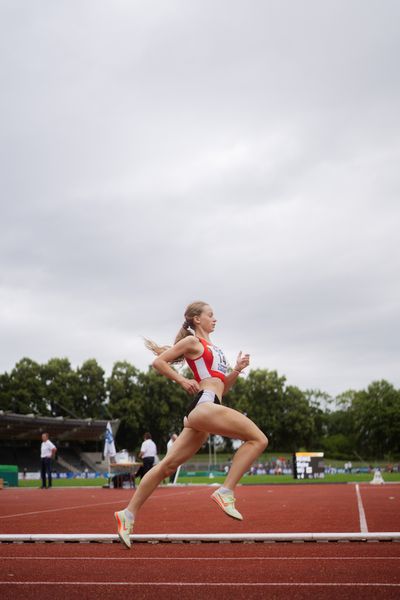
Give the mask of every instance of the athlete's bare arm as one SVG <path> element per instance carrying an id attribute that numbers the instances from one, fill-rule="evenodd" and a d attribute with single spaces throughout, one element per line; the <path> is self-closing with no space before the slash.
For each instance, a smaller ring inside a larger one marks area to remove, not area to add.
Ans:
<path id="1" fill-rule="evenodd" d="M 202 353 L 202 346 L 199 341 L 195 337 L 191 335 L 177 342 L 174 346 L 160 354 L 153 362 L 152 365 L 159 373 L 165 376 L 169 379 L 176 382 L 184 388 L 188 393 L 193 394 L 197 393 L 199 390 L 199 384 L 193 379 L 187 379 L 172 368 L 169 364 L 181 356 L 186 356 L 190 358 L 196 358 Z"/>

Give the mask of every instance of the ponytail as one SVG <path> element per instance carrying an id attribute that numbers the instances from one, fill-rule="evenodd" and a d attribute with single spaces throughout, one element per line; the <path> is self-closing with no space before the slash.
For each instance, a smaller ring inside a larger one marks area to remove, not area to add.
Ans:
<path id="1" fill-rule="evenodd" d="M 154 341 L 144 338 L 144 343 L 147 349 L 148 349 L 152 352 L 157 356 L 161 354 L 165 351 L 171 348 L 171 346 L 158 346 Z M 175 339 L 174 344 L 187 337 L 194 334 L 189 331 L 184 327 L 182 326 L 179 331 Z M 179 364 L 183 362 L 185 356 L 181 355 L 174 360 L 169 364 Z"/>
<path id="2" fill-rule="evenodd" d="M 153 341 L 149 339 L 145 338 L 144 339 L 144 343 L 145 347 L 151 351 L 154 354 L 158 356 L 159 355 L 163 352 L 170 348 L 172 346 L 159 346 Z"/>
<path id="3" fill-rule="evenodd" d="M 185 320 L 175 337 L 174 344 L 187 337 L 194 334 L 193 318 L 200 315 L 204 308 L 207 304 L 203 302 L 194 302 L 188 306 L 185 312 Z M 145 347 L 158 356 L 165 351 L 171 348 L 171 346 L 158 346 L 154 341 L 144 338 Z M 183 362 L 184 356 L 182 355 L 171 362 L 171 364 L 175 364 Z"/>

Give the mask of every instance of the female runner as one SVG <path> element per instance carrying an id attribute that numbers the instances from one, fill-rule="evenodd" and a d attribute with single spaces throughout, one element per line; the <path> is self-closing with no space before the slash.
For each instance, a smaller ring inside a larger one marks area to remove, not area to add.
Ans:
<path id="1" fill-rule="evenodd" d="M 245 441 L 234 455 L 231 467 L 222 486 L 210 496 L 228 516 L 241 520 L 242 516 L 235 508 L 234 490 L 240 479 L 266 447 L 269 441 L 262 431 L 248 418 L 238 411 L 222 405 L 221 400 L 235 382 L 240 372 L 249 365 L 249 355 L 239 353 L 234 369 L 228 373 L 228 366 L 223 352 L 211 343 L 210 334 L 214 331 L 216 323 L 212 308 L 204 302 L 194 302 L 188 306 L 185 312 L 185 320 L 172 347 L 162 348 L 147 340 L 146 344 L 157 356 L 152 365 L 160 373 L 179 384 L 190 394 L 195 396 L 188 406 L 183 422 L 183 429 L 166 456 L 143 477 L 126 509 L 114 513 L 121 542 L 129 549 L 131 546 L 130 535 L 139 510 L 158 485 L 181 465 L 190 459 L 202 447 L 210 433 Z M 173 369 L 170 364 L 179 362 L 185 359 L 193 374 L 195 379 L 188 379 Z"/>

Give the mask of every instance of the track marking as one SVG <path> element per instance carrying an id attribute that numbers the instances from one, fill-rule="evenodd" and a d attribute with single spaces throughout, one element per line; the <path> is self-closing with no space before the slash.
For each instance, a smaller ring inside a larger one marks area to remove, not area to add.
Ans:
<path id="1" fill-rule="evenodd" d="M 0 516 L 0 519 L 4 519 L 25 516 L 35 515 L 48 513 L 69 510 L 81 509 L 87 507 L 91 507 L 117 504 L 119 502 L 109 502 L 97 503 L 78 505 L 67 507 L 62 507 L 56 508 L 37 511 L 33 511 L 21 513 L 9 514 Z"/>
<path id="2" fill-rule="evenodd" d="M 368 528 L 364 509 L 361 497 L 359 486 L 359 484 L 356 484 L 355 488 L 357 497 L 359 515 L 360 529 L 361 533 L 368 533 Z"/>
<path id="3" fill-rule="evenodd" d="M 120 562 L 125 561 L 213 561 L 275 561 L 287 560 L 298 561 L 308 560 L 319 561 L 324 560 L 328 561 L 333 560 L 339 561 L 356 560 L 365 560 L 369 561 L 380 560 L 400 560 L 400 556 L 392 557 L 388 556 L 338 557 L 323 557 L 319 556 L 307 557 L 216 557 L 142 557 L 134 556 L 129 558 L 125 557 L 63 557 L 45 556 L 41 557 L 33 556 L 0 556 L 0 560 L 22 560 L 65 561 L 116 561 Z"/>
<path id="4" fill-rule="evenodd" d="M 66 507 L 55 508 L 37 511 L 33 511 L 13 514 L 1 515 L 0 519 L 4 519 L 17 517 L 34 515 L 60 511 L 80 509 L 90 507 L 112 505 L 116 505 L 127 501 L 121 500 L 116 499 L 113 501 L 99 503 L 85 504 L 77 505 Z M 149 499 L 149 501 L 159 499 L 161 495 L 156 495 L 158 496 Z M 169 494 L 168 498 L 174 495 L 174 494 Z M 180 494 L 175 494 L 176 496 Z"/>
<path id="5" fill-rule="evenodd" d="M 146 582 L 114 582 L 104 581 L 82 582 L 68 582 L 28 581 L 11 581 L 9 582 L 0 582 L 0 585 L 23 586 L 66 586 L 98 586 L 121 587 L 142 587 L 146 586 L 155 587 L 244 587 L 400 587 L 400 583 L 372 582 L 374 583 L 364 582 L 301 582 L 263 582 L 259 583 L 251 582 L 206 582 L 156 582 L 152 581 Z"/>

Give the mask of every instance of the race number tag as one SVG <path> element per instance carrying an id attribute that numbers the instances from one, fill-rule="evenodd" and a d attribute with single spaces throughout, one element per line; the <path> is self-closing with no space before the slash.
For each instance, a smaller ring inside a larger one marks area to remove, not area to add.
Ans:
<path id="1" fill-rule="evenodd" d="M 213 345 L 208 347 L 209 348 L 213 356 L 212 370 L 217 371 L 220 373 L 225 375 L 227 373 L 228 367 L 226 359 L 224 354 L 222 350 L 217 347 Z"/>

